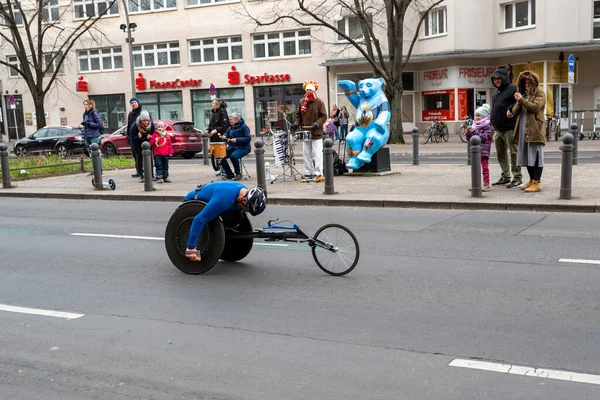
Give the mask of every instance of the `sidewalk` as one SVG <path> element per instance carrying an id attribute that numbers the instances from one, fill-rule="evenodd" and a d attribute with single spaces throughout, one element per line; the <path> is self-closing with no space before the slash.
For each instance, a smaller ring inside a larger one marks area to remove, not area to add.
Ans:
<path id="1" fill-rule="evenodd" d="M 266 183 L 270 204 L 369 207 L 400 207 L 454 209 L 515 210 L 582 212 L 598 212 L 600 208 L 600 175 L 597 170 L 600 166 L 591 164 L 573 166 L 573 198 L 569 200 L 559 200 L 560 178 L 560 165 L 546 165 L 542 178 L 544 190 L 539 193 L 525 193 L 521 190 L 495 187 L 482 198 L 471 198 L 469 190 L 471 179 L 469 165 L 393 165 L 391 174 L 380 176 L 357 176 L 350 174 L 334 178 L 335 195 L 323 195 L 324 183 L 300 183 L 296 181 Z M 105 171 L 104 179 L 113 178 L 116 182 L 116 190 L 95 190 L 87 173 L 14 182 L 15 188 L 5 189 L 0 188 L 0 197 L 22 197 L 146 201 L 181 201 L 184 195 L 199 183 L 205 183 L 218 179 L 210 165 L 196 164 L 172 164 L 170 173 L 173 183 L 154 184 L 154 191 L 144 192 L 144 184 L 131 177 L 134 170 Z M 421 148 L 450 152 L 453 148 L 466 150 L 466 144 L 460 143 L 429 144 Z M 256 186 L 256 175 L 255 160 L 247 159 L 246 164 L 252 178 L 241 181 L 248 186 Z M 406 153 L 412 157 L 412 145 L 391 145 L 391 152 Z M 580 157 L 583 149 L 600 149 L 600 141 L 580 142 Z M 490 163 L 491 180 L 497 180 L 500 175 L 500 167 L 495 163 Z M 559 143 L 551 142 L 547 147 L 548 151 L 557 150 Z M 272 175 L 280 173 L 281 169 L 271 164 Z M 303 173 L 301 161 L 296 167 Z M 524 180 L 528 176 L 524 170 Z"/>

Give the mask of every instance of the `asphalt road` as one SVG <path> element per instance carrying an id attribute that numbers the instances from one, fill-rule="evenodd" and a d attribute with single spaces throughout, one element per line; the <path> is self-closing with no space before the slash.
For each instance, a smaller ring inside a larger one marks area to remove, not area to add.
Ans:
<path id="1" fill-rule="evenodd" d="M 347 277 L 330 277 L 317 268 L 307 248 L 257 245 L 242 263 L 220 263 L 204 276 L 183 275 L 169 263 L 162 240 L 167 219 L 178 204 L 170 203 L 5 199 L 0 212 L 0 399 L 321 399 L 597 399 L 600 395 L 600 325 L 598 318 L 600 265 L 562 262 L 558 259 L 598 259 L 597 243 L 600 238 L 600 215 L 433 210 L 269 207 L 265 213 L 251 221 L 258 226 L 275 217 L 295 220 L 310 234 L 326 222 L 340 222 L 353 230 L 361 244 L 361 262 Z M 8 311 L 6 305 L 85 314 L 74 320 Z M 481 361 L 512 365 L 511 374 L 451 366 L 462 362 L 454 360 Z M 568 376 L 575 382 L 521 375 L 519 366 L 539 368 L 528 373 Z M 141 238 L 83 237 L 72 233 L 137 236 Z M 577 382 L 586 375 L 591 384 Z"/>

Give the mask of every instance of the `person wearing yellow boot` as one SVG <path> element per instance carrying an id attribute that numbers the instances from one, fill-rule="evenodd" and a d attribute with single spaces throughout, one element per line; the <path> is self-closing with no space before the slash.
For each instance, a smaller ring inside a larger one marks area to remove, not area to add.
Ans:
<path id="1" fill-rule="evenodd" d="M 526 166 L 530 178 L 529 182 L 521 187 L 527 193 L 542 191 L 541 179 L 544 163 L 544 147 L 546 143 L 544 109 L 546 102 L 546 95 L 539 86 L 539 78 L 537 74 L 531 71 L 523 71 L 518 78 L 518 90 L 513 97 L 517 102 L 513 108 L 506 113 L 508 118 L 516 117 L 514 141 L 518 145 L 517 160 L 517 167 Z"/>

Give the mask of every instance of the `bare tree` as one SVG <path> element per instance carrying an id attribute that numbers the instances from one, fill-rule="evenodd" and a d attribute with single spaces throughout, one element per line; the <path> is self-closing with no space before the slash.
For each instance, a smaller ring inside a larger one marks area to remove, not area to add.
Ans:
<path id="1" fill-rule="evenodd" d="M 375 77 L 383 77 L 386 83 L 384 90 L 392 108 L 391 127 L 391 142 L 404 144 L 402 124 L 402 96 L 403 92 L 402 73 L 410 58 L 422 24 L 427 14 L 444 0 L 313 0 L 275 1 L 267 12 L 261 11 L 261 15 L 252 15 L 245 3 L 253 0 L 247 0 L 242 3 L 247 16 L 258 26 L 276 26 L 288 21 L 304 27 L 323 27 L 332 31 L 358 52 L 371 67 Z M 417 16 L 417 23 L 415 31 L 410 33 L 408 50 L 404 56 L 405 36 L 405 19 L 409 11 L 414 11 Z M 339 16 L 347 17 L 360 26 L 362 33 L 361 37 L 352 36 L 344 29 L 338 26 Z"/>
<path id="2" fill-rule="evenodd" d="M 99 19 L 117 5 L 117 0 L 107 0 L 103 11 L 93 3 L 93 12 L 89 12 L 88 16 L 80 21 L 72 21 L 72 15 L 71 6 L 58 8 L 58 2 L 50 0 L 32 0 L 25 3 L 15 0 L 0 0 L 0 28 L 7 28 L 8 31 L 0 29 L 0 47 L 4 48 L 3 54 L 15 54 L 18 64 L 10 63 L 5 59 L 0 59 L 0 65 L 6 65 L 23 78 L 32 96 L 36 113 L 36 120 L 38 128 L 46 126 L 44 101 L 47 94 L 56 82 L 58 74 L 63 68 L 68 53 L 79 41 L 85 38 L 95 40 L 94 35 L 102 35 L 94 26 Z"/>

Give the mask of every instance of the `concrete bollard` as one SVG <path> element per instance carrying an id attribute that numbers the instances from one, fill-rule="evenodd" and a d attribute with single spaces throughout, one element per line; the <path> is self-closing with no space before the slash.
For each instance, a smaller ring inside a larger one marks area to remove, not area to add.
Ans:
<path id="1" fill-rule="evenodd" d="M 142 150 L 143 163 L 144 177 L 144 191 L 153 191 L 153 184 L 152 179 L 153 175 L 152 166 L 152 153 L 151 146 L 149 142 L 146 141 L 141 144 Z"/>
<path id="2" fill-rule="evenodd" d="M 481 140 L 479 136 L 472 136 L 470 140 L 471 169 L 471 176 L 472 180 L 471 187 L 471 197 L 482 198 L 482 182 L 481 159 Z"/>
<path id="3" fill-rule="evenodd" d="M 0 164 L 2 168 L 2 176 L 3 188 L 11 188 L 10 172 L 9 167 L 9 159 L 8 146 L 4 143 L 0 143 Z"/>
<path id="4" fill-rule="evenodd" d="M 100 158 L 100 146 L 96 143 L 92 143 L 90 147 L 91 153 L 94 182 L 95 189 L 103 190 L 102 175 L 102 162 Z"/>
<path id="5" fill-rule="evenodd" d="M 323 159 L 324 173 L 324 194 L 335 194 L 334 187 L 334 166 L 333 147 L 334 141 L 328 138 L 324 140 Z"/>
<path id="6" fill-rule="evenodd" d="M 416 127 L 412 129 L 412 136 L 413 156 L 413 165 L 419 165 L 419 132 L 417 127 Z"/>
<path id="7" fill-rule="evenodd" d="M 572 165 L 578 165 L 578 127 L 577 123 L 572 123 L 569 132 L 573 135 L 574 139 L 573 144 L 574 145 L 573 152 L 573 158 Z"/>
<path id="8" fill-rule="evenodd" d="M 471 165 L 472 164 L 470 147 L 471 145 L 468 139 L 466 144 L 467 148 L 467 165 Z"/>
<path id="9" fill-rule="evenodd" d="M 85 164 L 84 157 L 82 156 L 80 156 L 80 168 L 82 173 L 86 172 L 85 171 Z"/>
<path id="10" fill-rule="evenodd" d="M 203 165 L 209 165 L 209 136 L 205 134 L 202 134 L 203 154 Z"/>
<path id="11" fill-rule="evenodd" d="M 257 186 L 267 192 L 267 188 L 265 174 L 265 169 L 264 152 L 265 154 L 264 146 L 264 142 L 260 139 L 255 140 L 255 152 L 254 150 L 256 160 L 257 182 Z"/>
<path id="12" fill-rule="evenodd" d="M 562 138 L 563 145 L 561 147 L 562 152 L 561 175 L 561 183 L 559 199 L 572 199 L 572 172 L 574 149 L 573 143 L 577 139 L 570 133 L 566 133 Z"/>

